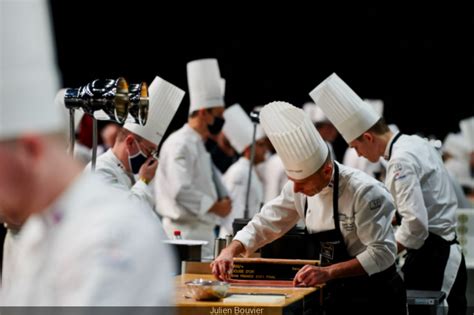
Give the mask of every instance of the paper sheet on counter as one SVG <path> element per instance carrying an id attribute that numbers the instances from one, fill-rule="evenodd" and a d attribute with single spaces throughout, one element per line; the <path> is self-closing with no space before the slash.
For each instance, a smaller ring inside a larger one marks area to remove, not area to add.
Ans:
<path id="1" fill-rule="evenodd" d="M 224 304 L 225 303 L 260 303 L 277 304 L 284 303 L 285 301 L 285 296 L 283 295 L 273 295 L 257 294 L 253 295 L 247 294 L 231 294 L 230 296 L 223 299 Z"/>

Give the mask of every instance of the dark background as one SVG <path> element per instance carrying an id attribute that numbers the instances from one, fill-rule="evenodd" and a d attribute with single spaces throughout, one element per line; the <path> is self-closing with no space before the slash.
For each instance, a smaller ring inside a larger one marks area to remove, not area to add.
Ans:
<path id="1" fill-rule="evenodd" d="M 130 82 L 145 81 L 149 84 L 156 74 L 187 92 L 186 62 L 200 58 L 218 58 L 222 77 L 226 79 L 226 105 L 238 102 L 249 112 L 255 105 L 262 105 L 275 100 L 284 100 L 298 106 L 310 100 L 308 92 L 334 71 L 362 97 L 383 99 L 385 105 L 384 115 L 388 123 L 396 123 L 404 133 L 418 133 L 443 139 L 448 132 L 459 131 L 458 120 L 474 115 L 473 95 L 474 51 L 474 12 L 466 7 L 427 6 L 417 9 L 410 7 L 401 8 L 337 4 L 321 6 L 314 3 L 306 6 L 289 2 L 279 5 L 272 3 L 254 3 L 226 2 L 220 5 L 184 3 L 165 3 L 154 1 L 72 1 L 52 0 L 51 4 L 57 45 L 57 55 L 65 87 L 75 87 L 97 78 L 112 78 L 123 76 Z M 186 120 L 189 103 L 188 92 L 168 131 L 178 129 Z M 341 158 L 346 145 L 340 137 L 336 145 L 336 155 Z"/>

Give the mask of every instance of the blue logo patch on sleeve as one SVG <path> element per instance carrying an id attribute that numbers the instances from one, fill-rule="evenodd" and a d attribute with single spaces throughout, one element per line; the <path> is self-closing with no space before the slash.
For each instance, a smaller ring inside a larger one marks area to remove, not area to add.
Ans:
<path id="1" fill-rule="evenodd" d="M 398 171 L 394 174 L 394 180 L 397 180 L 402 179 L 406 177 L 406 175 L 401 173 L 402 172 Z"/>

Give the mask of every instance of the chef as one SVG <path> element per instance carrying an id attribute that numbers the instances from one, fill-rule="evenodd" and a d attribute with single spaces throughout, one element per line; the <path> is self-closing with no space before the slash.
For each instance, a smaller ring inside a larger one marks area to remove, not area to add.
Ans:
<path id="1" fill-rule="evenodd" d="M 467 199 L 464 190 L 468 192 L 474 189 L 474 179 L 470 173 L 470 160 L 469 143 L 462 133 L 455 134 L 450 132 L 446 137 L 443 143 L 442 148 L 444 164 L 447 170 L 455 181 L 457 186 L 461 186 L 462 196 L 457 193 L 458 199 L 458 204 L 460 208 L 468 208 L 472 207 L 468 201 L 467 205 L 462 198 Z"/>
<path id="2" fill-rule="evenodd" d="M 83 173 L 81 165 L 66 153 L 65 132 L 66 121 L 59 108 L 53 104 L 58 85 L 58 72 L 53 56 L 53 43 L 46 0 L 31 0 L 26 2 L 7 1 L 1 4 L 2 14 L 2 29 L 0 44 L 5 53 L 2 57 L 1 72 L 8 80 L 1 81 L 0 114 L 0 202 L 1 216 L 7 223 L 26 221 L 22 226 L 19 237 L 13 244 L 16 248 L 13 262 L 8 270 L 10 281 L 2 286 L 0 300 L 1 306 L 63 306 L 170 305 L 173 268 L 173 259 L 170 252 L 160 241 L 158 220 L 151 213 L 136 211 L 136 203 L 124 197 L 122 192 L 106 185 L 93 174 Z"/>
<path id="3" fill-rule="evenodd" d="M 230 167 L 223 176 L 223 181 L 230 195 L 232 202 L 232 209 L 231 214 L 224 218 L 220 230 L 220 237 L 224 237 L 227 235 L 233 235 L 232 223 L 235 218 L 251 218 L 260 210 L 263 202 L 263 186 L 256 172 L 255 166 L 261 163 L 265 160 L 266 147 L 265 140 L 265 135 L 260 126 L 257 126 L 256 134 L 255 151 L 249 191 L 248 204 L 247 203 L 247 197 L 248 183 L 251 154 L 251 147 L 253 139 L 253 133 L 254 127 L 249 117 L 239 104 L 235 104 L 225 110 L 224 115 L 225 121 L 223 132 L 228 139 L 235 150 L 242 155 L 239 160 Z M 244 215 L 246 206 L 248 206 L 246 217 Z"/>
<path id="4" fill-rule="evenodd" d="M 407 289 L 442 291 L 446 293 L 451 314 L 464 313 L 466 305 L 466 269 L 463 255 L 456 239 L 456 223 L 455 212 L 457 208 L 456 196 L 440 156 L 429 142 L 417 136 L 405 135 L 401 133 L 392 133 L 381 116 L 370 107 L 342 80 L 334 73 L 309 93 L 313 99 L 323 110 L 339 131 L 350 146 L 356 149 L 359 154 L 374 162 L 383 156 L 387 161 L 387 173 L 385 183 L 394 198 L 397 209 L 402 218 L 401 224 L 395 234 L 399 252 L 406 248 L 408 253 L 403 268 L 404 278 Z"/>
<path id="5" fill-rule="evenodd" d="M 225 173 L 226 170 L 234 163 L 238 160 L 239 156 L 235 151 L 230 144 L 228 140 L 225 136 L 222 131 L 215 135 L 210 133 L 205 144 L 206 150 L 211 154 L 211 158 L 214 164 L 221 173 Z M 220 83 L 223 99 L 225 96 L 225 92 L 226 80 L 223 78 L 220 79 Z"/>
<path id="6" fill-rule="evenodd" d="M 210 134 L 218 134 L 222 129 L 224 108 L 218 63 L 216 59 L 202 59 L 192 61 L 187 64 L 188 83 L 190 98 L 190 105 L 188 123 L 168 137 L 162 146 L 160 153 L 160 161 L 161 165 L 158 171 L 155 186 L 157 209 L 162 216 L 163 227 L 170 238 L 175 230 L 180 230 L 182 237 L 186 239 L 203 240 L 208 242 L 202 249 L 202 258 L 209 258 L 213 257 L 213 246 L 216 235 L 214 230 L 219 221 L 230 213 L 231 203 L 224 190 L 224 186 L 219 176 L 217 168 L 213 165 L 209 154 L 206 150 L 204 144 Z"/>
<path id="7" fill-rule="evenodd" d="M 153 180 L 158 164 L 157 149 L 164 134 L 176 112 L 185 92 L 161 78 L 156 76 L 149 88 L 150 104 L 147 121 L 144 126 L 128 121 L 119 131 L 113 147 L 97 158 L 95 173 L 99 175 L 109 184 L 117 188 L 131 192 L 131 196 L 153 209 L 155 204 L 152 187 L 148 184 Z M 91 171 L 91 163 L 89 163 L 85 170 Z M 135 180 L 135 175 L 138 175 L 138 180 Z"/>
<path id="8" fill-rule="evenodd" d="M 397 275 L 395 266 L 396 244 L 390 222 L 395 210 L 390 194 L 381 183 L 360 171 L 346 167 L 334 161 L 330 155 L 327 145 L 322 139 L 309 118 L 302 110 L 284 102 L 273 102 L 263 108 L 260 115 L 262 127 L 282 159 L 289 179 L 279 197 L 267 203 L 257 215 L 237 234 L 232 242 L 212 264 L 212 271 L 220 279 L 228 279 L 233 264 L 232 258 L 242 253 L 249 254 L 286 233 L 300 218 L 304 218 L 308 240 L 316 252 L 315 258 L 321 259 L 321 266 L 306 265 L 295 275 L 294 282 L 295 286 L 314 286 L 326 283 L 327 298 L 324 303 L 327 314 L 349 314 L 376 313 L 405 314 L 406 295 L 401 278 Z"/>

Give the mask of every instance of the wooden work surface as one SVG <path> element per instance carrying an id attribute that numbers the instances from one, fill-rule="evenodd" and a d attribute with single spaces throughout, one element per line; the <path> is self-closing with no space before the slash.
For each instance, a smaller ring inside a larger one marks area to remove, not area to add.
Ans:
<path id="1" fill-rule="evenodd" d="M 208 314 L 215 315 L 252 314 L 268 315 L 279 314 L 298 314 L 300 310 L 305 312 L 310 309 L 313 309 L 319 305 L 319 288 L 271 287 L 253 287 L 231 285 L 229 289 L 228 293 L 277 293 L 286 295 L 285 302 L 268 304 L 262 303 L 231 303 L 219 301 L 197 301 L 192 298 L 186 298 L 186 287 L 185 282 L 200 278 L 208 280 L 215 280 L 214 276 L 209 274 L 183 274 L 175 277 L 176 296 L 177 314 Z"/>

